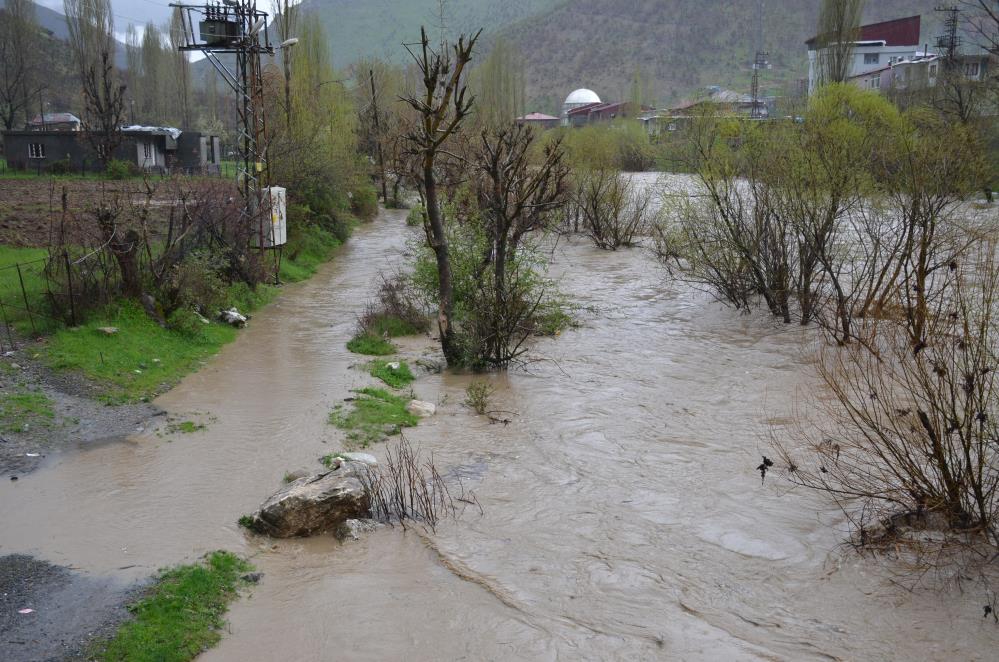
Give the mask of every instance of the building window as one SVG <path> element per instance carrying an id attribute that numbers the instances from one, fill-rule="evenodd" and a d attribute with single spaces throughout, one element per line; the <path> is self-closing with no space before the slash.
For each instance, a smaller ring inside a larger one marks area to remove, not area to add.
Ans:
<path id="1" fill-rule="evenodd" d="M 876 77 L 869 79 L 869 87 L 872 89 L 880 89 L 880 77 Z"/>
<path id="2" fill-rule="evenodd" d="M 929 76 L 934 78 L 937 74 L 937 66 L 936 64 L 929 66 Z"/>
<path id="3" fill-rule="evenodd" d="M 980 63 L 976 62 L 969 62 L 964 64 L 964 72 L 966 77 L 973 78 L 978 78 L 980 71 Z"/>
<path id="4" fill-rule="evenodd" d="M 36 159 L 41 159 L 45 158 L 45 153 L 44 144 L 40 143 L 29 143 L 28 150 L 29 154 L 29 158 Z"/>
<path id="5" fill-rule="evenodd" d="M 879 64 L 879 53 L 868 53 L 864 55 L 864 64 L 866 65 Z"/>
<path id="6" fill-rule="evenodd" d="M 145 160 L 149 160 L 152 156 L 151 144 L 147 142 L 143 142 L 143 156 Z"/>

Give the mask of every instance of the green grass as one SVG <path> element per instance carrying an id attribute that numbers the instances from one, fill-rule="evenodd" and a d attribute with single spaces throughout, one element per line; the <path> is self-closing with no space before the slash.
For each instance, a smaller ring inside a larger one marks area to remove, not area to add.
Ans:
<path id="1" fill-rule="evenodd" d="M 321 264 L 329 260 L 335 250 L 342 244 L 333 234 L 322 228 L 315 225 L 306 225 L 293 234 L 282 251 L 283 256 L 279 273 L 282 282 L 299 282 L 312 276 Z"/>
<path id="2" fill-rule="evenodd" d="M 196 423 L 192 421 L 186 420 L 181 422 L 169 424 L 166 429 L 168 433 L 178 433 L 189 434 L 206 429 L 206 425 L 201 423 Z"/>
<path id="3" fill-rule="evenodd" d="M 45 393 L 29 391 L 19 387 L 17 390 L 11 393 L 0 393 L 0 430 L 7 432 L 18 432 L 23 430 L 25 425 L 35 425 L 50 426 L 55 416 L 52 401 Z"/>
<path id="4" fill-rule="evenodd" d="M 162 328 L 135 303 L 126 301 L 108 314 L 93 318 L 79 328 L 59 330 L 47 339 L 42 358 L 53 369 L 78 371 L 106 387 L 104 398 L 109 403 L 133 402 L 151 398 L 177 383 L 183 376 L 199 368 L 200 364 L 237 336 L 236 328 L 217 323 L 205 325 L 199 334 L 192 336 Z M 109 336 L 97 331 L 104 326 L 118 327 L 118 333 Z"/>
<path id="5" fill-rule="evenodd" d="M 415 378 L 406 362 L 392 362 L 384 360 L 377 360 L 369 363 L 368 368 L 371 375 L 393 388 L 398 389 L 404 388 L 413 382 Z M 397 365 L 398 367 L 393 369 L 390 365 Z"/>
<path id="6" fill-rule="evenodd" d="M 347 349 L 354 353 L 372 356 L 386 356 L 396 353 L 396 348 L 392 343 L 380 336 L 365 332 L 359 334 L 347 342 Z"/>
<path id="7" fill-rule="evenodd" d="M 33 320 L 35 330 L 41 332 L 52 328 L 54 322 L 36 313 L 48 311 L 46 282 L 43 274 L 44 260 L 48 254 L 47 249 L 35 248 L 18 248 L 0 245 L 0 300 L 3 304 L 3 313 L 15 329 L 20 333 L 27 334 L 32 331 L 32 320 L 26 309 L 20 281 L 15 264 L 21 263 L 21 275 L 28 298 L 28 305 L 35 313 Z"/>
<path id="8" fill-rule="evenodd" d="M 145 598 L 130 607 L 135 618 L 122 625 L 112 639 L 95 647 L 93 657 L 103 662 L 187 662 L 218 643 L 229 603 L 237 597 L 242 575 L 253 569 L 250 564 L 229 552 L 217 551 L 209 555 L 202 563 L 180 566 L 163 572 Z"/>
<path id="9" fill-rule="evenodd" d="M 345 407 L 338 405 L 330 415 L 330 422 L 337 427 L 348 432 L 347 439 L 354 445 L 365 447 L 389 436 L 399 434 L 404 427 L 413 427 L 418 424 L 419 418 L 405 410 L 409 400 L 392 394 L 380 388 L 364 388 L 356 391 L 357 395 L 349 411 L 345 411 Z"/>

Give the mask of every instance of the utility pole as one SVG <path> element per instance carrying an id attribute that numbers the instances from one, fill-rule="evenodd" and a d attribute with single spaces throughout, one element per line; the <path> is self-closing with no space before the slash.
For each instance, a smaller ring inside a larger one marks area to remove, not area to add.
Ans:
<path id="1" fill-rule="evenodd" d="M 266 155 L 266 120 L 264 111 L 261 54 L 273 56 L 275 51 L 269 40 L 266 12 L 257 10 L 257 0 L 224 0 L 203 5 L 170 4 L 180 9 L 184 41 L 179 47 L 179 51 L 200 51 L 237 95 L 237 112 L 240 124 L 240 157 L 238 179 L 244 199 L 244 217 L 249 229 L 258 233 L 259 249 L 274 247 L 284 244 L 284 226 L 279 231 L 267 222 L 274 212 L 266 213 L 271 207 L 270 183 Z M 221 59 L 220 55 L 232 55 L 235 60 L 235 72 Z M 280 213 L 283 224 L 284 212 L 281 208 Z"/>
<path id="2" fill-rule="evenodd" d="M 765 4 L 764 0 L 760 0 L 758 11 L 757 51 L 752 65 L 753 73 L 751 83 L 751 96 L 752 104 L 750 117 L 754 119 L 761 119 L 766 115 L 761 107 L 760 92 L 760 71 L 769 68 L 768 53 L 764 51 L 764 20 Z"/>
<path id="3" fill-rule="evenodd" d="M 375 136 L 375 140 L 380 173 L 383 203 L 388 206 L 386 175 L 383 154 L 379 114 L 377 103 L 377 95 L 374 77 L 373 70 L 369 69 L 369 76 L 372 98 L 372 105 L 374 118 Z"/>
<path id="4" fill-rule="evenodd" d="M 945 66 L 952 68 L 955 66 L 961 43 L 961 39 L 958 34 L 958 30 L 960 22 L 960 9 L 956 6 L 937 6 L 934 11 L 944 14 L 944 34 L 938 36 L 936 44 L 938 49 L 942 51 L 945 59 Z"/>

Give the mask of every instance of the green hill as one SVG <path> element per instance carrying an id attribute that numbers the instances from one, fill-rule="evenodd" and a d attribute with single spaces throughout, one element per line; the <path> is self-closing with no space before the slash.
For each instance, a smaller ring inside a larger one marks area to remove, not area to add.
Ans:
<path id="1" fill-rule="evenodd" d="M 484 27 L 483 51 L 498 35 L 515 44 L 526 59 L 529 97 L 533 109 L 555 112 L 567 93 L 577 87 L 590 87 L 607 99 L 626 99 L 635 71 L 641 71 L 647 98 L 658 104 L 674 102 L 709 84 L 749 92 L 751 64 L 760 39 L 760 0 L 470 0 L 452 0 L 446 3 L 445 21 L 450 35 Z M 440 24 L 438 0 L 304 0 L 303 10 L 318 17 L 328 29 L 336 66 L 343 67 L 362 56 L 375 56 L 402 63 L 409 61 L 401 43 L 414 40 L 421 24 L 434 29 Z M 781 95 L 793 81 L 805 77 L 807 64 L 804 42 L 814 31 L 820 0 L 764 0 L 762 18 L 764 47 L 770 54 L 772 68 L 763 74 L 764 90 Z M 865 22 L 923 14 L 923 40 L 932 44 L 940 25 L 933 9 L 939 0 L 872 0 L 868 3 Z"/>

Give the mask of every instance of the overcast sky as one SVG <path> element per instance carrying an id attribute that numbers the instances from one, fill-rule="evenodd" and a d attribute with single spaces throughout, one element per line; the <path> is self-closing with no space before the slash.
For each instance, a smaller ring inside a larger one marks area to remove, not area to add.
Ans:
<path id="1" fill-rule="evenodd" d="M 161 26 L 169 21 L 170 15 L 169 0 L 112 0 L 116 32 L 123 35 L 129 24 L 133 24 L 140 28 L 148 22 L 152 21 Z M 63 0 L 35 0 L 40 4 L 63 13 Z"/>

